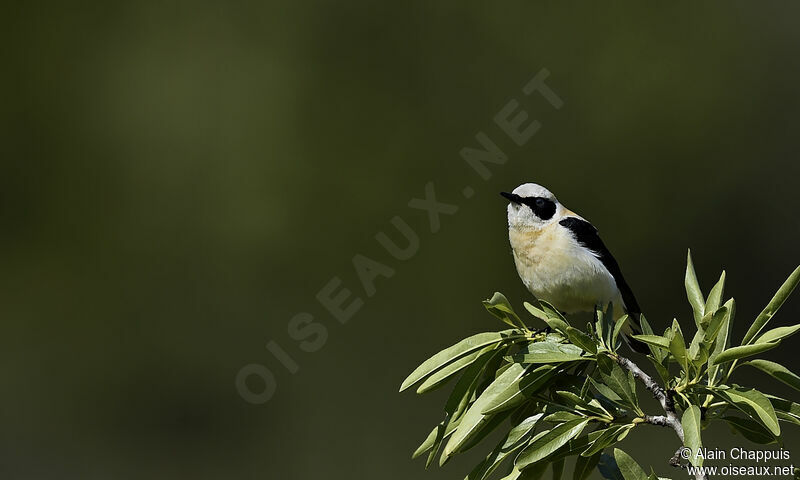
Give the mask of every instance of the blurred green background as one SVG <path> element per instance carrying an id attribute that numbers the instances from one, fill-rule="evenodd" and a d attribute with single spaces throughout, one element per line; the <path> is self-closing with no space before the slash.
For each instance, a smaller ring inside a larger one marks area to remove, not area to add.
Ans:
<path id="1" fill-rule="evenodd" d="M 439 418 L 444 393 L 421 398 L 396 392 L 403 377 L 427 356 L 471 333 L 501 327 L 479 304 L 498 289 L 519 305 L 529 297 L 517 278 L 506 236 L 504 202 L 496 193 L 527 181 L 542 183 L 600 228 L 652 322 L 663 329 L 675 315 L 688 327 L 691 322 L 682 284 L 686 248 L 692 247 L 703 287 L 708 290 L 725 267 L 738 305 L 737 339 L 800 259 L 797 249 L 799 59 L 798 5 L 784 2 L 566 4 L 561 2 L 225 2 L 20 2 L 3 6 L 3 152 L 0 164 L 0 307 L 3 323 L 0 370 L 0 476 L 23 479 L 191 478 L 196 479 L 461 479 L 471 466 L 469 457 L 428 473 L 409 456 Z M 625 442 L 627 451 L 665 476 L 679 476 L 664 464 L 678 444 L 669 431 L 642 427 Z M 483 130 L 507 152 L 510 160 L 485 183 L 458 155 Z M 516 147 L 491 121 L 496 112 L 515 97 L 543 127 L 525 147 Z M 420 234 L 420 253 L 406 263 L 392 260 L 373 238 L 399 214 Z M 278 389 L 269 403 L 251 406 L 236 393 L 235 374 L 248 363 L 261 363 L 275 374 Z M 366 303 L 346 326 L 335 321 L 314 298 L 334 275 Z M 287 323 L 298 312 L 308 312 L 328 328 L 328 341 L 317 353 L 306 353 L 288 336 Z M 431 180 L 440 199 L 461 208 L 432 236 L 425 212 L 406 207 Z M 394 278 L 377 280 L 377 295 L 367 299 L 350 263 L 360 253 L 396 269 Z M 561 111 L 519 90 L 542 67 L 552 72 L 547 82 L 565 102 Z M 742 370 L 740 378 L 796 400 L 796 394 L 760 374 Z M 798 338 L 767 356 L 797 370 Z M 275 340 L 300 367 L 291 375 L 264 346 Z M 722 428 L 707 434 L 708 446 L 747 444 Z M 797 323 L 800 301 L 795 297 L 774 320 L 776 326 Z M 800 432 L 787 429 L 786 441 L 800 459 Z M 477 192 L 469 201 L 459 193 L 468 184 Z"/>

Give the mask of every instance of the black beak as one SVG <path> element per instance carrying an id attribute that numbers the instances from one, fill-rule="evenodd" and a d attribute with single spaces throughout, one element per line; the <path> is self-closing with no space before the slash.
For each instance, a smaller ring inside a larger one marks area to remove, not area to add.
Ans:
<path id="1" fill-rule="evenodd" d="M 502 196 L 507 199 L 511 202 L 517 204 L 521 204 L 522 202 L 522 198 L 516 194 L 504 192 L 500 192 Z"/>

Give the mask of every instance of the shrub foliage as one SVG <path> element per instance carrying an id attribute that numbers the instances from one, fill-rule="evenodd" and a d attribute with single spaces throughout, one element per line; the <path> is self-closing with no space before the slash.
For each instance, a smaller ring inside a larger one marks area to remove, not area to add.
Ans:
<path id="1" fill-rule="evenodd" d="M 478 446 L 490 434 L 501 429 L 503 438 L 469 474 L 466 480 L 484 480 L 506 463 L 503 480 L 529 480 L 541 478 L 549 467 L 556 479 L 561 477 L 567 461 L 574 462 L 574 480 L 584 480 L 596 469 L 606 479 L 642 480 L 659 479 L 650 467 L 650 474 L 616 445 L 644 425 L 668 426 L 677 436 L 674 446 L 696 450 L 703 446 L 702 431 L 712 422 L 725 422 L 736 433 L 757 444 L 781 444 L 781 425 L 800 425 L 800 404 L 734 383 L 735 372 L 742 367 L 754 368 L 800 392 L 800 378 L 785 366 L 758 357 L 800 330 L 800 325 L 767 328 L 770 321 L 800 281 L 800 267 L 795 270 L 749 328 L 741 342 L 732 342 L 731 335 L 736 309 L 734 299 L 724 300 L 725 272 L 706 297 L 699 288 L 690 253 L 684 282 L 692 313 L 691 328 L 685 331 L 676 318 L 663 333 L 655 333 L 642 315 L 642 334 L 633 337 L 650 347 L 641 367 L 622 355 L 623 328 L 629 319 L 626 315 L 614 321 L 613 306 L 596 308 L 594 320 L 582 329 L 570 323 L 557 309 L 543 300 L 523 304 L 530 317 L 519 316 L 500 292 L 484 303 L 487 310 L 510 327 L 502 331 L 481 333 L 471 336 L 427 359 L 404 380 L 400 391 L 416 386 L 421 394 L 455 382 L 444 408 L 444 417 L 415 452 L 413 457 L 426 456 L 428 467 L 437 459 L 442 466 L 457 454 Z M 657 412 L 645 412 L 639 398 L 642 394 L 654 396 L 662 408 Z M 674 466 L 682 465 L 678 452 L 669 461 Z M 699 467 L 703 460 L 692 455 L 689 461 Z M 542 328 L 531 327 L 537 321 Z"/>

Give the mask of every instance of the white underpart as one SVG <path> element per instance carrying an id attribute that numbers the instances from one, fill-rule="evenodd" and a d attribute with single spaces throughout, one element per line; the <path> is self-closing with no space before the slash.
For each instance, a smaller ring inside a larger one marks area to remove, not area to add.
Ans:
<path id="1" fill-rule="evenodd" d="M 562 206 L 549 191 L 535 184 L 525 184 L 513 192 L 524 197 L 538 196 L 552 199 L 557 205 L 556 213 L 552 219 L 544 221 L 535 216 L 528 207 L 512 204 L 508 206 L 509 236 L 518 273 L 524 284 L 533 295 L 552 304 L 562 312 L 571 313 L 593 310 L 598 303 L 605 305 L 613 301 L 618 315 L 622 313 L 622 300 L 613 277 L 598 258 L 590 251 L 576 241 L 569 230 L 557 223 L 565 217 L 580 217 Z"/>

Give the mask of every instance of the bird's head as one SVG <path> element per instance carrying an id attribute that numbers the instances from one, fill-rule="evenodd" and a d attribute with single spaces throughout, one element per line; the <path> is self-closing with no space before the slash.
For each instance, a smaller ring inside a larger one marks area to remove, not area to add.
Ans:
<path id="1" fill-rule="evenodd" d="M 507 209 L 509 226 L 520 228 L 542 228 L 560 219 L 563 215 L 565 209 L 551 192 L 538 184 L 526 183 L 514 189 L 512 193 L 502 192 L 501 195 L 510 201 Z"/>

